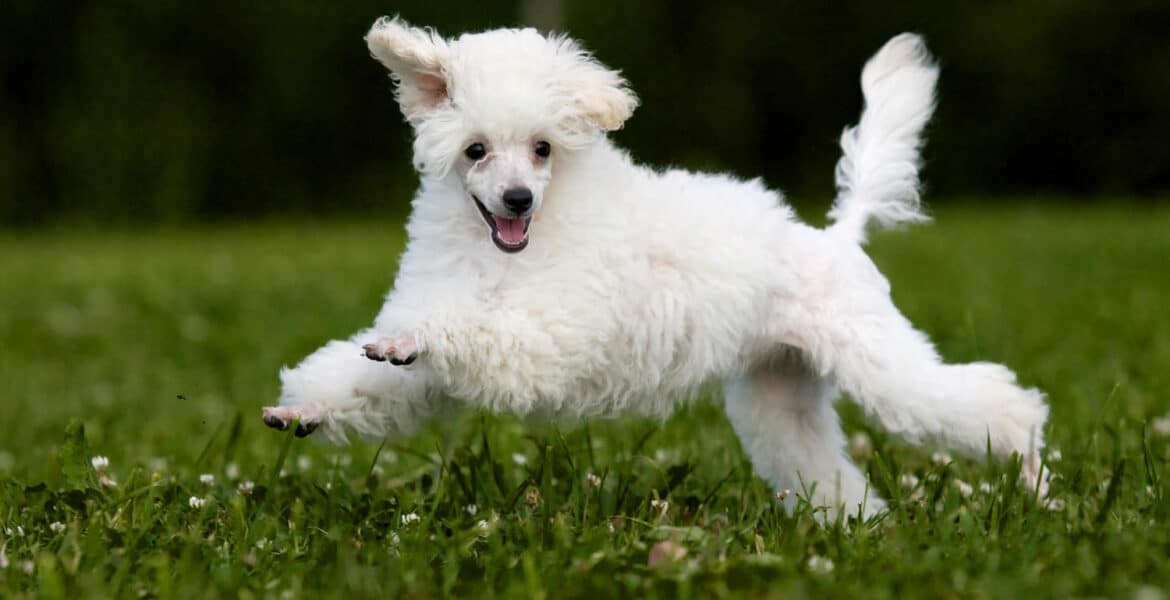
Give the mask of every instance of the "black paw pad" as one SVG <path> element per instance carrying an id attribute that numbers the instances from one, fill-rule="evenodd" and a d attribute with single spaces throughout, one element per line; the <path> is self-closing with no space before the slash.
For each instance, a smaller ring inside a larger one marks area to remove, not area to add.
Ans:
<path id="1" fill-rule="evenodd" d="M 277 417 L 270 415 L 266 415 L 262 417 L 264 422 L 268 427 L 283 431 L 288 429 L 288 423 Z"/>
<path id="2" fill-rule="evenodd" d="M 404 359 L 392 358 L 389 359 L 390 363 L 397 366 L 408 365 L 414 362 L 417 357 L 417 353 L 411 354 Z"/>
<path id="3" fill-rule="evenodd" d="M 366 344 L 363 348 L 366 358 L 380 362 L 386 361 L 385 356 L 378 352 L 377 347 L 373 344 Z"/>
<path id="4" fill-rule="evenodd" d="M 314 432 L 319 427 L 319 423 L 299 423 L 294 433 L 296 437 L 303 438 Z"/>

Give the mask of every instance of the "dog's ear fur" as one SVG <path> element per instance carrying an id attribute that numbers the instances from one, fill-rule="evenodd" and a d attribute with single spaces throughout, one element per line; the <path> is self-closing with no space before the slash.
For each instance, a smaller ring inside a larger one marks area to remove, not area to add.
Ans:
<path id="1" fill-rule="evenodd" d="M 639 100 L 620 73 L 610 69 L 599 62 L 587 51 L 580 47 L 577 42 L 566 36 L 557 36 L 552 39 L 559 44 L 559 52 L 571 55 L 574 59 L 574 64 L 567 74 L 569 88 L 585 119 L 593 125 L 604 131 L 612 131 L 620 129 L 639 104 Z"/>
<path id="2" fill-rule="evenodd" d="M 403 113 L 409 121 L 414 122 L 424 113 L 448 101 L 449 95 L 446 65 L 450 54 L 447 42 L 433 30 L 414 27 L 396 16 L 379 18 L 365 37 L 371 55 L 389 69 L 397 85 L 396 96 Z"/>
<path id="3" fill-rule="evenodd" d="M 603 131 L 612 131 L 620 129 L 625 121 L 629 119 L 639 102 L 637 96 L 629 88 L 626 81 L 616 72 L 605 68 L 596 62 L 591 61 L 589 65 L 582 69 L 572 84 L 578 103 L 587 119 Z"/>

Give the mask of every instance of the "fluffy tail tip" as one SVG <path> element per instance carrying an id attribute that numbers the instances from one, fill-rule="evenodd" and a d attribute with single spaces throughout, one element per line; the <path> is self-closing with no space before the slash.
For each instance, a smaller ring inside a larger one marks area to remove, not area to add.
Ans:
<path id="1" fill-rule="evenodd" d="M 865 239 L 865 228 L 872 222 L 888 227 L 907 222 L 918 222 L 930 220 L 921 212 L 918 175 L 922 132 L 934 110 L 934 93 L 938 70 L 921 36 L 904 32 L 889 40 L 865 65 L 861 78 L 865 107 L 858 125 L 846 129 L 841 137 L 842 157 L 837 165 L 836 176 L 838 195 L 829 216 L 836 222 L 832 228 L 862 243 Z"/>

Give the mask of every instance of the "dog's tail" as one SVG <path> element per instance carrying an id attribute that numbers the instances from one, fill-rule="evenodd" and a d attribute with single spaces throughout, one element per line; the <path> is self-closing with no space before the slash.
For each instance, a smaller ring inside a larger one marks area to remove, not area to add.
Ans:
<path id="1" fill-rule="evenodd" d="M 915 34 L 903 33 L 889 40 L 865 65 L 861 77 L 865 106 L 858 126 L 846 128 L 841 137 L 842 156 L 837 165 L 835 175 L 838 194 L 829 216 L 834 222 L 829 231 L 860 243 L 866 240 L 866 227 L 873 221 L 887 228 L 905 222 L 920 222 L 930 220 L 921 210 L 918 175 L 923 130 L 934 110 L 934 93 L 938 70 L 921 37 Z"/>

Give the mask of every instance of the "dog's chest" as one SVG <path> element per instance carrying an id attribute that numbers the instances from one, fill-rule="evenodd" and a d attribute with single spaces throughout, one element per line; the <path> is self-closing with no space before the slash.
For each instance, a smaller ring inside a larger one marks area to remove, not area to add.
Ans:
<path id="1" fill-rule="evenodd" d="M 668 370 L 690 363 L 697 347 L 702 355 L 717 352 L 738 355 L 746 340 L 759 329 L 758 291 L 727 284 L 730 273 L 689 259 L 668 246 L 656 245 L 643 247 L 584 251 L 556 260 L 527 263 L 517 261 L 491 278 L 483 278 L 476 291 L 477 305 L 508 331 L 527 332 L 513 347 L 521 351 L 529 347 L 542 355 L 556 349 L 558 368 L 570 371 L 599 369 L 616 370 Z"/>

